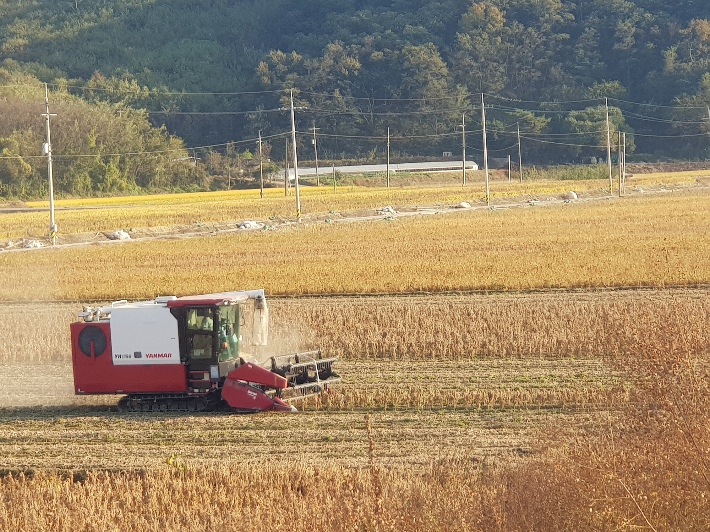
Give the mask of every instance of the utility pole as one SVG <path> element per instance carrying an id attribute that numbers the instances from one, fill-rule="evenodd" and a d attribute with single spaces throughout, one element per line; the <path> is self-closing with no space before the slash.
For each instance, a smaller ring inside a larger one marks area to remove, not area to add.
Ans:
<path id="1" fill-rule="evenodd" d="M 260 174 L 260 197 L 263 198 L 264 196 L 264 192 L 263 169 L 263 144 L 262 140 L 261 129 L 259 132 L 259 152 Z"/>
<path id="2" fill-rule="evenodd" d="M 485 174 L 485 180 L 486 194 L 485 196 L 487 205 L 490 205 L 489 173 L 488 162 L 487 144 L 485 112 L 484 93 L 481 93 L 482 111 L 483 147 L 483 151 Z"/>
<path id="3" fill-rule="evenodd" d="M 622 175 L 622 132 L 618 130 L 618 169 L 619 173 L 618 182 L 618 196 L 621 197 L 622 193 L 621 187 Z"/>
<path id="4" fill-rule="evenodd" d="M 288 196 L 290 181 L 290 177 L 289 175 L 290 171 L 288 155 L 289 149 L 289 141 L 287 137 L 285 140 L 286 151 L 285 154 L 285 169 L 284 188 L 285 196 Z"/>
<path id="5" fill-rule="evenodd" d="M 517 125 L 517 133 L 518 147 L 519 163 L 519 167 L 520 181 L 522 184 L 523 180 L 522 157 L 521 154 L 521 141 L 519 123 Z"/>
<path id="6" fill-rule="evenodd" d="M 334 193 L 337 193 L 336 178 L 336 172 L 334 163 L 332 163 L 332 173 L 333 185 Z"/>
<path id="7" fill-rule="evenodd" d="M 47 155 L 48 169 L 49 193 L 50 215 L 49 235 L 52 245 L 56 245 L 57 226 L 55 222 L 54 199 L 53 190 L 53 165 L 51 139 L 50 117 L 57 115 L 54 113 L 50 113 L 49 109 L 48 90 L 48 86 L 45 82 L 45 98 L 46 112 L 42 114 L 46 121 L 46 142 L 43 147 L 43 152 Z"/>
<path id="8" fill-rule="evenodd" d="M 613 192 L 613 178 L 612 173 L 611 150 L 611 141 L 610 128 L 609 115 L 608 98 L 605 98 L 606 118 L 607 140 L 607 157 L 608 167 L 610 186 L 610 194 L 614 193 Z"/>
<path id="9" fill-rule="evenodd" d="M 511 163 L 511 157 L 508 153 L 508 173 L 509 183 L 512 183 Z"/>
<path id="10" fill-rule="evenodd" d="M 465 132 L 465 112 L 462 116 L 462 125 L 461 123 L 462 131 L 462 186 L 466 186 L 466 155 Z"/>
<path id="11" fill-rule="evenodd" d="M 622 182 L 621 186 L 622 190 L 622 194 L 625 195 L 625 189 L 626 167 L 626 132 L 624 132 L 623 135 L 623 154 L 622 177 Z"/>
<path id="12" fill-rule="evenodd" d="M 319 128 L 316 128 L 314 121 L 313 126 L 313 142 L 315 157 L 316 182 L 317 188 L 319 185 L 319 172 L 318 161 L 317 140 L 316 133 Z"/>
<path id="13" fill-rule="evenodd" d="M 623 170 L 624 160 L 623 162 L 622 143 L 622 137 L 623 135 L 621 131 L 618 131 L 618 163 L 619 175 L 618 188 L 619 186 L 618 194 L 620 198 L 622 195 L 622 188 Z"/>
<path id="14" fill-rule="evenodd" d="M 298 171 L 297 151 L 296 142 L 296 136 L 295 115 L 293 97 L 293 90 L 290 91 L 290 107 L 292 127 L 293 160 L 296 193 L 297 213 L 297 219 L 299 223 L 301 220 L 301 208 L 300 195 Z"/>
<path id="15" fill-rule="evenodd" d="M 387 184 L 387 188 L 391 187 L 390 186 L 390 129 L 388 126 L 387 131 L 387 165 L 386 172 Z"/>

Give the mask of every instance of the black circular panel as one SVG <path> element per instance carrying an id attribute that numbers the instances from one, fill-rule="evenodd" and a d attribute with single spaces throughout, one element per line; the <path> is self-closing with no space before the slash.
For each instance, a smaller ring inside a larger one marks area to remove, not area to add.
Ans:
<path id="1" fill-rule="evenodd" d="M 79 335 L 78 342 L 80 350 L 87 356 L 91 357 L 91 344 L 94 343 L 94 355 L 97 357 L 103 354 L 107 346 L 107 340 L 105 334 L 98 326 L 91 325 L 84 328 Z"/>

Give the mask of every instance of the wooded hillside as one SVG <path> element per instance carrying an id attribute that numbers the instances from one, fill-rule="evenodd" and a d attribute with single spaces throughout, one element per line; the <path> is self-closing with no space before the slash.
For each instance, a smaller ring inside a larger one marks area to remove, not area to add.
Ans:
<path id="1" fill-rule="evenodd" d="M 250 140 L 237 148 L 254 150 L 256 135 L 280 135 L 290 128 L 288 113 L 279 110 L 287 102 L 285 89 L 295 89 L 302 146 L 310 149 L 308 130 L 316 125 L 323 157 L 375 157 L 381 154 L 388 127 L 396 151 L 422 156 L 460 150 L 461 116 L 466 113 L 472 157 L 480 160 L 480 94 L 485 92 L 492 156 L 505 156 L 520 126 L 525 156 L 536 162 L 564 162 L 605 154 L 605 97 L 609 102 L 612 133 L 626 130 L 630 148 L 649 158 L 703 158 L 707 157 L 710 89 L 710 5 L 706 0 L 339 0 L 204 0 L 0 0 L 0 66 L 13 75 L 35 76 L 51 88 L 103 109 L 143 109 L 141 117 L 185 139 L 188 146 L 211 146 L 224 152 L 226 142 Z M 285 141 L 273 138 L 273 157 L 283 157 Z"/>

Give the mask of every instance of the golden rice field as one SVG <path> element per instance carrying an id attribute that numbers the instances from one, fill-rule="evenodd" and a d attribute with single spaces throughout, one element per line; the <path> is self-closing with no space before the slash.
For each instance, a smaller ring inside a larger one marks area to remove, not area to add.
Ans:
<path id="1" fill-rule="evenodd" d="M 81 210 L 59 210 L 56 217 L 60 232 L 59 242 L 71 234 L 135 228 L 155 227 L 201 223 L 221 223 L 247 220 L 296 219 L 295 196 L 285 197 L 282 189 L 268 187 L 262 200 L 258 190 L 243 190 L 223 192 L 170 194 L 108 198 L 62 199 L 55 201 L 56 208 L 81 208 Z M 485 194 L 480 175 L 464 188 L 458 185 L 423 187 L 401 187 L 381 188 L 348 186 L 338 188 L 337 192 L 326 186 L 301 188 L 303 212 L 306 218 L 338 212 L 377 208 L 385 206 L 454 205 L 463 201 L 478 202 Z M 599 193 L 609 186 L 606 180 L 578 181 L 555 181 L 494 182 L 491 200 L 495 203 L 514 196 L 542 196 L 563 194 L 571 190 Z M 46 211 L 2 215 L 0 222 L 0 238 L 6 239 L 47 235 L 48 215 Z M 634 178 L 633 185 L 642 187 L 662 184 L 692 184 L 704 172 L 683 172 L 674 174 L 646 174 Z M 28 207 L 48 207 L 48 201 L 27 202 Z"/>
<path id="2" fill-rule="evenodd" d="M 271 231 L 252 231 L 185 239 L 127 242 L 0 254 L 0 300 L 48 299 L 100 299 L 151 298 L 157 295 L 203 293 L 259 286 L 274 294 L 409 292 L 595 287 L 693 285 L 710 282 L 710 195 L 681 193 L 603 201 L 463 212 L 352 223 L 290 225 Z"/>

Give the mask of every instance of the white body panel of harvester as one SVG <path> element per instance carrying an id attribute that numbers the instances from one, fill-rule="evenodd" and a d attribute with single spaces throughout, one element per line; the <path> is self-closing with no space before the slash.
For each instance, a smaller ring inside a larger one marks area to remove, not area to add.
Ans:
<path id="1" fill-rule="evenodd" d="M 114 307 L 111 311 L 110 326 L 113 350 L 113 365 L 181 364 L 178 334 L 178 322 L 165 305 L 152 302 L 141 302 Z"/>

